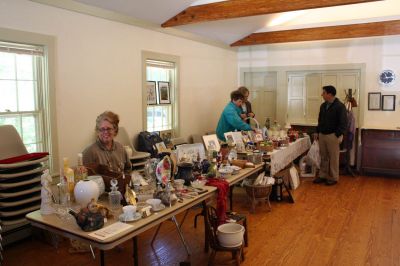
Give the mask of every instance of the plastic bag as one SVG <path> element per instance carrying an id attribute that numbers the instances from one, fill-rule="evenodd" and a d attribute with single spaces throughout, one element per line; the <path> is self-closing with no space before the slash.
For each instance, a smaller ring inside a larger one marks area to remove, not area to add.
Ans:
<path id="1" fill-rule="evenodd" d="M 320 167 L 320 161 L 321 161 L 319 149 L 319 144 L 317 140 L 315 140 L 311 146 L 310 150 L 308 151 L 307 156 L 315 166 L 319 169 Z"/>
<path id="2" fill-rule="evenodd" d="M 289 171 L 290 175 L 290 179 L 289 180 L 291 188 L 294 190 L 299 186 L 300 182 L 299 175 L 297 169 L 293 166 L 292 166 Z"/>

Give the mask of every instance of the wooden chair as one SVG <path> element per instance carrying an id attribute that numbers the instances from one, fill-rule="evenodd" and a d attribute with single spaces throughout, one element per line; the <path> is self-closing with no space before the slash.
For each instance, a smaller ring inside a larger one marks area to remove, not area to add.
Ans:
<path id="1" fill-rule="evenodd" d="M 213 265 L 213 262 L 218 251 L 231 252 L 232 254 L 232 259 L 235 259 L 236 265 L 240 265 L 240 261 L 244 261 L 244 252 L 243 248 L 245 243 L 242 243 L 242 245 L 235 247 L 227 247 L 221 246 L 217 237 L 218 219 L 215 207 L 210 206 L 206 206 L 206 232 L 208 236 L 208 242 L 212 250 L 209 260 L 209 265 Z"/>

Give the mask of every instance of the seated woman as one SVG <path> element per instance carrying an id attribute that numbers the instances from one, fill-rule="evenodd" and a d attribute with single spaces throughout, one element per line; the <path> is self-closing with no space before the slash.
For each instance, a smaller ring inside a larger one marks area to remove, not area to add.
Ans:
<path id="1" fill-rule="evenodd" d="M 105 111 L 97 117 L 95 129 L 97 133 L 97 138 L 96 142 L 87 147 L 83 152 L 83 164 L 87 166 L 94 166 L 104 168 L 109 172 L 120 173 L 130 173 L 132 165 L 124 148 L 123 145 L 114 140 L 115 137 L 118 133 L 119 116 L 111 111 Z M 106 188 L 108 185 L 106 181 Z M 102 174 L 100 171 L 98 174 Z"/>

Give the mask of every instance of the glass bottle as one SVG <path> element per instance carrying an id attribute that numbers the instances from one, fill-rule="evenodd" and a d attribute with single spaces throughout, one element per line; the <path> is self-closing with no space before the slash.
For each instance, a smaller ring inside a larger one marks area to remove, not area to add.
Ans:
<path id="1" fill-rule="evenodd" d="M 121 204 L 120 204 L 122 197 L 121 193 L 117 190 L 118 188 L 117 186 L 118 182 L 114 177 L 110 182 L 111 187 L 111 191 L 109 193 L 109 203 L 111 210 L 116 211 L 121 207 Z"/>
<path id="2" fill-rule="evenodd" d="M 66 178 L 64 174 L 63 168 L 61 168 L 60 170 L 60 174 L 59 191 L 59 201 L 60 205 L 65 206 L 65 207 L 69 206 L 70 200 L 70 196 L 68 188 L 68 184 Z"/>
<path id="3" fill-rule="evenodd" d="M 63 166 L 64 175 L 68 185 L 68 189 L 70 200 L 74 199 L 73 198 L 74 189 L 75 185 L 74 171 L 69 167 L 69 161 L 67 157 L 63 158 Z"/>
<path id="4" fill-rule="evenodd" d="M 88 176 L 88 172 L 87 168 L 83 165 L 83 157 L 82 153 L 78 153 L 77 166 L 75 170 L 75 179 L 76 183 L 87 178 Z"/>

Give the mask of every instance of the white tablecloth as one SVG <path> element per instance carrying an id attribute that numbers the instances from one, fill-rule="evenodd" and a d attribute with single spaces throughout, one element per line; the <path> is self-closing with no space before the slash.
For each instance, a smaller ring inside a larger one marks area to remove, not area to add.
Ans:
<path id="1" fill-rule="evenodd" d="M 283 169 L 299 156 L 308 150 L 311 146 L 310 136 L 306 136 L 306 137 L 298 139 L 294 142 L 290 143 L 289 146 L 282 148 L 278 150 L 274 150 L 273 152 L 267 154 L 271 154 L 271 167 L 270 171 L 272 176 Z"/>

